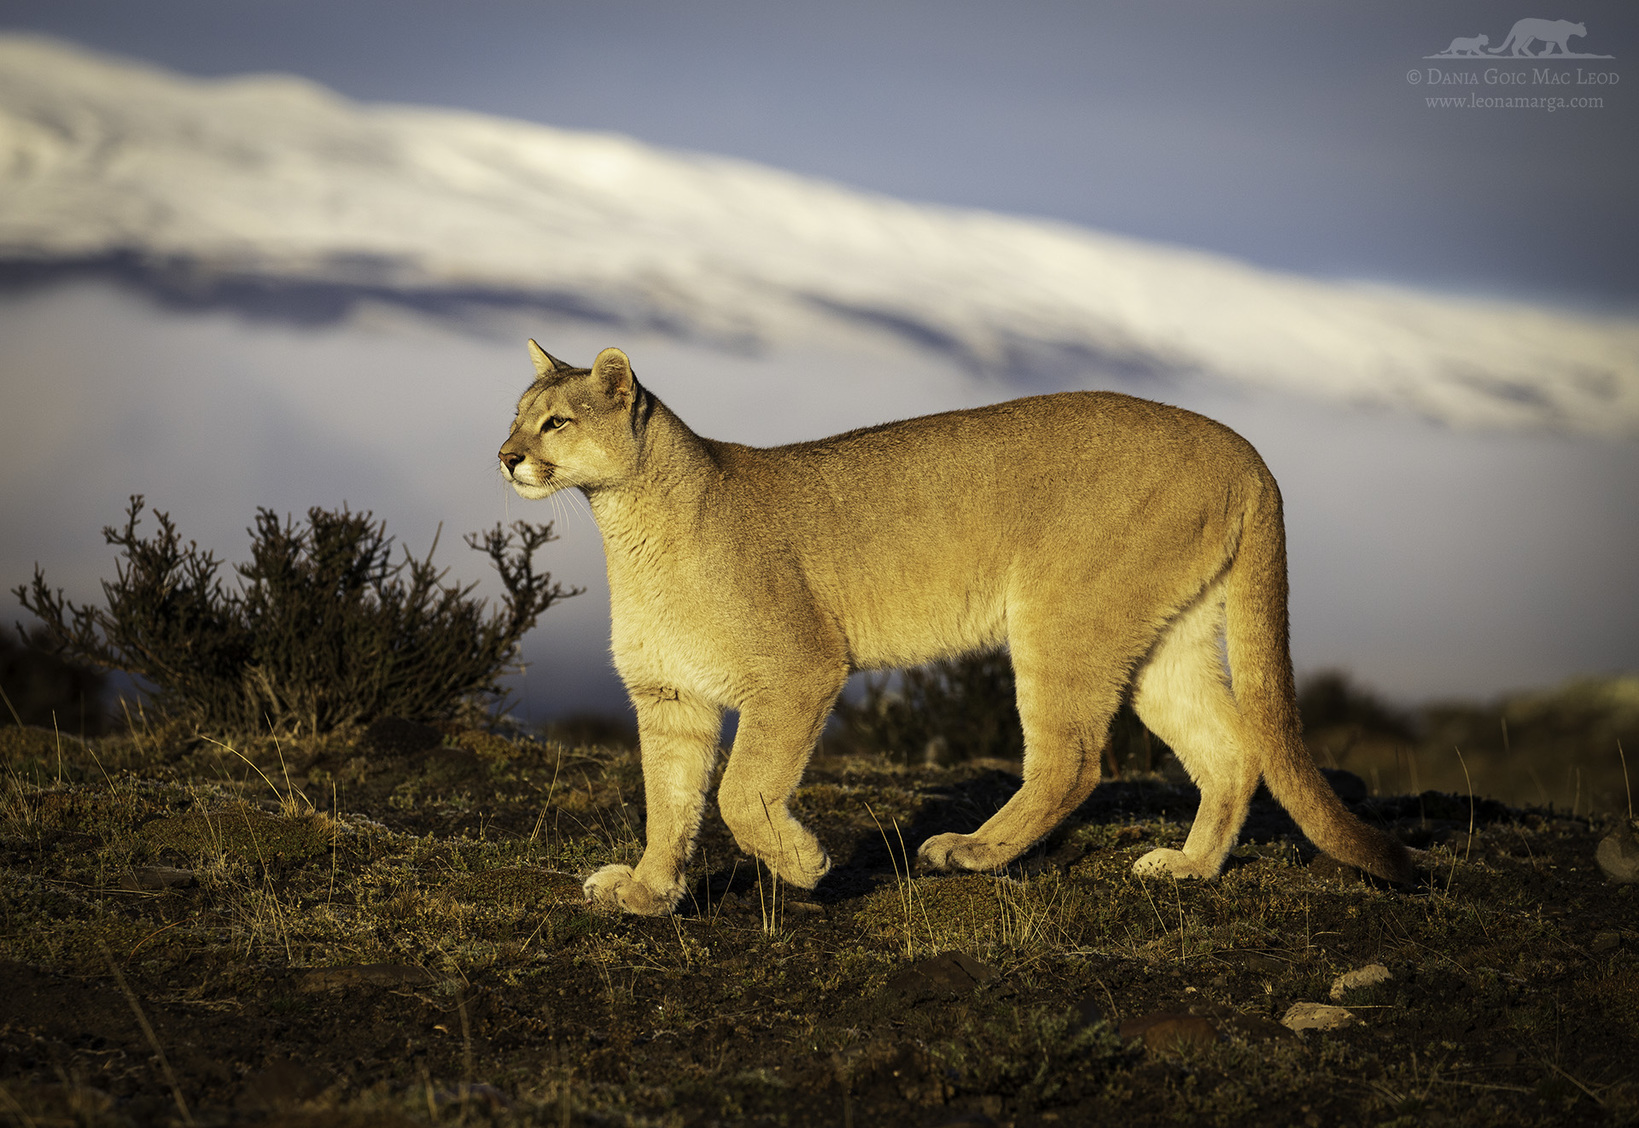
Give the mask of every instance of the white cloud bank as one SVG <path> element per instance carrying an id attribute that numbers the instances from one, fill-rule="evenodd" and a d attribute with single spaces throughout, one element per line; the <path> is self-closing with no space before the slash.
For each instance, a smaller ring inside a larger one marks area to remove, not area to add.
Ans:
<path id="1" fill-rule="evenodd" d="M 288 76 L 197 81 L 33 37 L 0 36 L 0 262 L 51 264 L 115 259 L 207 289 L 228 282 L 333 285 L 381 295 L 526 303 L 696 339 L 749 346 L 835 339 L 883 329 L 928 344 L 981 371 L 1014 376 L 1071 365 L 1114 372 L 1193 375 L 1244 386 L 1403 409 L 1444 423 L 1639 435 L 1639 320 L 1582 316 L 1521 304 L 1461 300 L 1398 288 L 1317 281 L 1060 224 L 902 202 L 735 161 L 661 151 L 620 137 L 576 133 L 467 113 L 354 103 Z"/>
<path id="2" fill-rule="evenodd" d="M 424 554 L 442 522 L 438 560 L 462 580 L 484 580 L 489 570 L 458 535 L 519 518 L 554 521 L 563 538 L 538 563 L 588 592 L 549 611 L 524 643 L 530 673 L 516 683 L 525 717 L 622 708 L 625 697 L 608 660 L 608 602 L 600 535 L 576 493 L 551 502 L 522 502 L 500 483 L 494 460 L 517 394 L 532 377 L 520 329 L 504 341 L 466 333 L 387 307 L 320 329 L 243 318 L 230 311 L 163 312 L 139 295 L 95 280 L 0 298 L 0 482 L 0 591 L 27 581 L 36 562 L 75 599 L 100 601 L 98 579 L 113 576 L 116 558 L 97 530 L 120 521 L 127 495 L 136 491 L 175 516 L 183 534 L 232 562 L 247 559 L 247 527 L 258 505 L 299 516 L 311 505 L 373 510 L 405 547 Z M 1258 447 L 1283 486 L 1291 566 L 1294 656 L 1301 671 L 1343 666 L 1377 689 L 1408 701 L 1547 684 L 1577 674 L 1639 667 L 1639 603 L 1631 597 L 1639 527 L 1629 494 L 1639 475 L 1639 444 L 1536 431 L 1454 430 L 1403 415 L 1195 384 L 1181 402 L 1231 424 Z M 561 356 L 584 361 L 608 343 L 627 347 L 649 387 L 704 434 L 762 444 L 810 438 L 879 420 L 1003 399 L 1006 391 L 918 350 L 886 341 L 873 350 L 778 348 L 768 357 L 732 357 L 702 345 L 559 319 L 529 318 L 529 330 Z M 5 594 L 0 627 L 29 617 Z"/>

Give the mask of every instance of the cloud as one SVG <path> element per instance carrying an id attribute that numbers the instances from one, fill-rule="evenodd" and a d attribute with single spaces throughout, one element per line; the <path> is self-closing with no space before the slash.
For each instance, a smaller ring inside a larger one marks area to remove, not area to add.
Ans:
<path id="1" fill-rule="evenodd" d="M 195 81 L 27 37 L 0 37 L 6 209 L 0 211 L 0 257 L 18 270 L 97 267 L 137 278 L 178 301 L 339 318 L 360 301 L 389 300 L 459 316 L 478 308 L 539 310 L 746 351 L 889 334 L 939 352 L 969 370 L 1028 384 L 1076 373 L 1207 379 L 1359 404 L 1385 405 L 1451 424 L 1639 434 L 1639 319 L 1578 316 L 1530 305 L 1457 300 L 1401 288 L 1324 282 L 1061 224 L 899 201 L 732 160 L 662 151 L 621 137 L 571 132 L 467 113 L 353 104 L 308 82 L 282 77 Z"/>

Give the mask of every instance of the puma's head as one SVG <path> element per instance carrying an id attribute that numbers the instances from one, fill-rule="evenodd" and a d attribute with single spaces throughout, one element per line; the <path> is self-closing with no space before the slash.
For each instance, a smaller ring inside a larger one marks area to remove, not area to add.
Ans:
<path id="1" fill-rule="evenodd" d="M 502 474 L 521 497 L 540 500 L 565 487 L 600 487 L 619 479 L 637 456 L 637 435 L 631 417 L 641 392 L 626 355 L 617 348 L 603 349 L 590 369 L 572 367 L 546 353 L 533 339 L 528 348 L 538 377 L 520 399 L 508 439 L 498 451 Z"/>

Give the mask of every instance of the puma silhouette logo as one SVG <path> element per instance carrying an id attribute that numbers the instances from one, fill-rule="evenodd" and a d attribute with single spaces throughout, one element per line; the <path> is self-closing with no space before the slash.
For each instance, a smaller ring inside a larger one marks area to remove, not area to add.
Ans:
<path id="1" fill-rule="evenodd" d="M 1568 54 L 1568 40 L 1571 36 L 1586 37 L 1586 25 L 1565 20 L 1553 20 L 1526 18 L 1516 22 L 1504 42 L 1497 47 L 1490 50 L 1488 54 L 1498 54 L 1511 50 L 1512 55 L 1518 57 L 1538 57 L 1552 54 L 1556 47 L 1560 55 Z M 1534 54 L 1530 49 L 1531 45 L 1539 41 L 1544 44 L 1543 50 Z"/>
<path id="2" fill-rule="evenodd" d="M 1454 38 L 1442 54 L 1450 56 L 1460 55 L 1477 56 L 1484 54 L 1484 49 L 1489 41 L 1488 36 L 1484 34 L 1472 37 L 1460 37 Z"/>

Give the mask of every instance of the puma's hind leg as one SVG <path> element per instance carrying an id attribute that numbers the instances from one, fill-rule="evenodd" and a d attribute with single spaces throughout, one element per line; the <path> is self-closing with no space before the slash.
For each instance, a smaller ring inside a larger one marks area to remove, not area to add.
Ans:
<path id="1" fill-rule="evenodd" d="M 1110 722 L 1118 703 L 1120 687 L 1114 673 L 1102 678 L 1091 665 L 1062 661 L 1066 650 L 1044 651 L 1015 645 L 1013 654 L 1020 716 L 1025 740 L 1022 786 L 996 814 L 972 834 L 946 833 L 929 837 L 917 853 L 920 863 L 932 869 L 981 871 L 999 869 L 1024 853 L 1080 805 L 1097 785 Z"/>
<path id="2" fill-rule="evenodd" d="M 1201 792 L 1199 808 L 1183 849 L 1155 849 L 1134 864 L 1135 874 L 1209 879 L 1217 876 L 1235 843 L 1261 776 L 1258 747 L 1248 733 L 1232 694 L 1219 649 L 1225 620 L 1221 588 L 1215 586 L 1173 622 L 1134 681 L 1133 708 L 1142 722 L 1171 747 Z"/>

